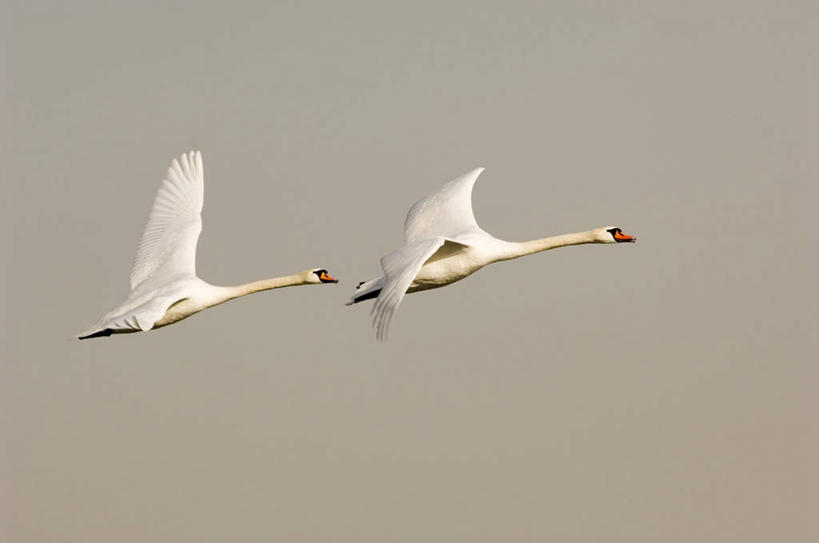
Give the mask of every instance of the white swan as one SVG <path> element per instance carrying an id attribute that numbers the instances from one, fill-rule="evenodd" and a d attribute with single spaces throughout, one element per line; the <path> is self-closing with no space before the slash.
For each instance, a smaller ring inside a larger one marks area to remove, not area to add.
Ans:
<path id="1" fill-rule="evenodd" d="M 251 293 L 289 286 L 339 282 L 320 267 L 293 275 L 228 287 L 210 285 L 196 276 L 195 269 L 196 246 L 202 226 L 201 217 L 204 190 L 202 154 L 197 151 L 181 155 L 180 160 L 174 159 L 165 179 L 160 186 L 138 248 L 137 257 L 130 276 L 131 291 L 126 301 L 108 313 L 87 331 L 78 336 L 82 339 L 151 330 L 174 323 L 205 309 Z"/>
<path id="2" fill-rule="evenodd" d="M 401 302 L 405 294 L 444 286 L 462 279 L 490 263 L 511 259 L 559 247 L 591 243 L 635 242 L 637 238 L 623 234 L 620 228 L 613 226 L 604 226 L 584 232 L 567 234 L 519 243 L 500 240 L 481 229 L 474 218 L 471 202 L 471 195 L 474 183 L 485 168 L 478 168 L 445 184 L 437 191 L 418 201 L 410 208 L 404 225 L 406 245 L 384 256 L 380 261 L 385 276 L 360 283 L 347 306 L 377 297 L 372 312 L 378 339 L 385 340 L 391 318 Z"/>

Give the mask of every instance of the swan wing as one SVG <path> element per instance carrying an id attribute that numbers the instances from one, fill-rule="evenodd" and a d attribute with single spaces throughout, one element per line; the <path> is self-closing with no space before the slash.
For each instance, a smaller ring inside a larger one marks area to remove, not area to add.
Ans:
<path id="1" fill-rule="evenodd" d="M 483 172 L 485 168 L 477 168 L 464 175 L 450 181 L 445 184 L 437 191 L 416 202 L 410 209 L 406 218 L 404 227 L 406 241 L 409 243 L 417 240 L 439 236 L 452 238 L 465 231 L 480 230 L 474 217 L 471 200 L 472 190 L 479 175 Z"/>
<path id="2" fill-rule="evenodd" d="M 195 276 L 195 263 L 197 242 L 202 228 L 201 214 L 204 190 L 202 157 L 198 150 L 181 156 L 178 160 L 174 159 L 158 191 L 139 245 L 135 262 L 130 277 L 131 290 L 150 280 L 157 285 L 176 277 Z"/>
<path id="3" fill-rule="evenodd" d="M 445 245 L 452 245 L 462 249 L 464 244 L 439 236 L 412 242 L 382 257 L 380 262 L 385 275 L 384 282 L 379 295 L 372 309 L 373 319 L 373 325 L 376 329 L 378 340 L 385 340 L 391 319 L 417 274 L 426 261 Z"/>

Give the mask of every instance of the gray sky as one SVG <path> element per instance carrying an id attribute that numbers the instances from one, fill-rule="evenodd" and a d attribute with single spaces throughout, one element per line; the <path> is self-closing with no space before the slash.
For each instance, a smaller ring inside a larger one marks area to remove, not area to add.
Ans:
<path id="1" fill-rule="evenodd" d="M 815 2 L 759 2 L 475 3 L 238 3 L 212 8 L 194 2 L 163 8 L 87 2 L 4 3 L 0 17 L 0 142 L 2 146 L 2 411 L 0 540 L 13 542 L 278 541 L 818 541 L 819 453 L 815 220 L 819 130 L 819 8 Z M 232 302 L 157 332 L 81 342 L 69 339 L 124 298 L 138 238 L 170 159 L 194 147 L 203 150 L 206 186 L 198 275 L 214 284 L 233 284 L 323 266 L 343 281 L 337 286 L 283 289 Z M 502 239 L 524 240 L 614 223 L 639 237 L 638 245 L 572 247 L 489 267 L 458 284 L 405 298 L 386 345 L 375 342 L 367 306 L 343 307 L 355 283 L 379 274 L 378 258 L 402 243 L 402 223 L 410 204 L 442 183 L 477 166 L 488 167 L 474 189 L 474 209 L 480 225 Z"/>

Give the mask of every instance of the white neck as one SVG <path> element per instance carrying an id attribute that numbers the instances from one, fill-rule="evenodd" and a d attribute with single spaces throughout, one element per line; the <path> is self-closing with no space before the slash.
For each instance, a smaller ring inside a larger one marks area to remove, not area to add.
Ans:
<path id="1" fill-rule="evenodd" d="M 236 286 L 223 287 L 211 285 L 200 280 L 199 289 L 189 298 L 184 299 L 172 305 L 154 327 L 159 327 L 176 322 L 200 311 L 221 304 L 230 300 L 256 292 L 289 286 L 308 284 L 314 284 L 305 273 L 301 274 L 263 280 Z"/>
<path id="2" fill-rule="evenodd" d="M 501 252 L 501 257 L 497 260 L 508 260 L 556 248 L 582 244 L 597 243 L 602 243 L 595 235 L 593 230 L 582 232 L 565 234 L 524 242 L 504 242 L 504 248 Z"/>
<path id="3" fill-rule="evenodd" d="M 218 287 L 220 294 L 213 305 L 215 305 L 240 297 L 250 294 L 267 290 L 291 286 L 295 286 L 309 284 L 313 284 L 305 280 L 304 273 L 276 278 L 266 279 L 234 286 L 222 287 Z"/>

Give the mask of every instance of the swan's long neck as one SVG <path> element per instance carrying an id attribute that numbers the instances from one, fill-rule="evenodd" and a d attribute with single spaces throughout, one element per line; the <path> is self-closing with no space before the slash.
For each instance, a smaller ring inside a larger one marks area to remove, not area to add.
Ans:
<path id="1" fill-rule="evenodd" d="M 279 288 L 306 284 L 301 274 L 261 280 L 227 288 L 235 294 L 231 298 L 239 297 L 258 292 Z"/>
<path id="2" fill-rule="evenodd" d="M 569 246 L 592 243 L 600 243 L 593 231 L 585 231 L 587 232 L 572 233 L 554 236 L 525 242 L 505 242 L 505 246 L 499 259 L 497 260 L 508 260 L 552 249 Z"/>
<path id="3" fill-rule="evenodd" d="M 168 309 L 163 317 L 154 326 L 159 327 L 174 323 L 200 311 L 255 292 L 296 285 L 310 284 L 305 278 L 304 274 L 283 277 L 263 280 L 240 285 L 227 287 L 211 285 L 202 280 L 194 296 L 176 302 Z"/>
<path id="4" fill-rule="evenodd" d="M 303 274 L 293 275 L 256 281 L 235 286 L 219 287 L 220 295 L 214 305 L 254 293 L 278 288 L 308 284 L 304 279 Z"/>

